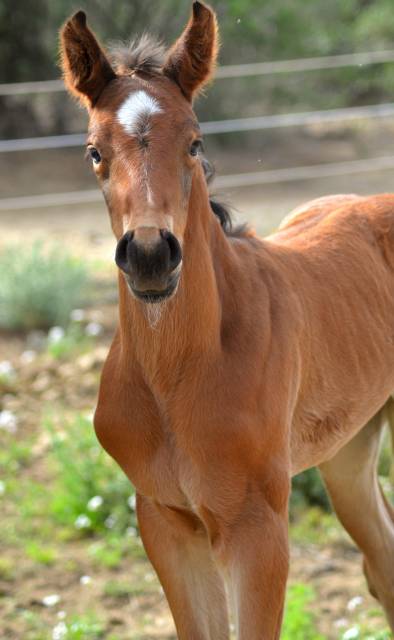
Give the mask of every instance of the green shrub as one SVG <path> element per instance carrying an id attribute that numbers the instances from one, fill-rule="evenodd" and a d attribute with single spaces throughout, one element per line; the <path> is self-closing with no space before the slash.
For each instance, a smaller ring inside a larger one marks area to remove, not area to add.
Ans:
<path id="1" fill-rule="evenodd" d="M 45 423 L 52 436 L 53 451 L 51 456 L 55 473 L 55 486 L 50 507 L 52 514 L 60 524 L 72 529 L 74 533 L 83 536 L 97 532 L 106 533 L 107 537 L 113 537 L 121 533 L 123 539 L 137 535 L 134 496 L 134 490 L 129 481 L 113 460 L 102 449 L 96 438 L 91 419 L 78 413 L 72 420 L 65 421 L 64 431 L 59 435 L 50 419 Z"/>
<path id="2" fill-rule="evenodd" d="M 71 310 L 80 304 L 88 279 L 87 269 L 81 261 L 72 256 L 60 247 L 46 248 L 42 242 L 36 242 L 31 247 L 9 246 L 0 253 L 0 327 L 13 330 L 47 329 L 54 325 L 65 326 L 68 322 Z"/>
<path id="3" fill-rule="evenodd" d="M 324 640 L 324 637 L 316 631 L 314 616 L 309 608 L 313 602 L 314 596 L 313 590 L 309 586 L 300 583 L 289 586 L 287 594 L 283 629 L 281 635 L 281 640 Z"/>
<path id="4" fill-rule="evenodd" d="M 311 468 L 294 477 L 292 483 L 292 495 L 291 504 L 293 507 L 306 506 L 319 506 L 326 510 L 330 510 L 330 503 L 318 470 L 315 468 Z"/>
<path id="5" fill-rule="evenodd" d="M 27 542 L 25 549 L 26 555 L 36 563 L 48 566 L 54 565 L 56 562 L 58 557 L 55 549 L 39 543 L 35 542 Z"/>
<path id="6" fill-rule="evenodd" d="M 98 620 L 94 614 L 87 614 L 83 616 L 74 616 L 68 622 L 67 620 L 59 622 L 55 627 L 52 633 L 52 638 L 62 638 L 62 640 L 97 640 L 104 638 L 105 628 L 103 624 Z"/>
<path id="7" fill-rule="evenodd" d="M 391 468 L 393 464 L 393 446 L 391 440 L 391 435 L 388 429 L 386 429 L 383 435 L 379 461 L 379 465 L 378 470 L 380 476 L 389 477 L 391 472 Z"/>
<path id="8" fill-rule="evenodd" d="M 64 334 L 57 339 L 51 339 L 51 335 L 48 336 L 47 345 L 47 351 L 54 359 L 61 360 L 71 359 L 72 357 L 88 351 L 92 349 L 94 345 L 94 341 L 91 336 L 86 335 L 79 323 L 71 322 Z M 57 326 L 52 329 L 59 329 Z"/>

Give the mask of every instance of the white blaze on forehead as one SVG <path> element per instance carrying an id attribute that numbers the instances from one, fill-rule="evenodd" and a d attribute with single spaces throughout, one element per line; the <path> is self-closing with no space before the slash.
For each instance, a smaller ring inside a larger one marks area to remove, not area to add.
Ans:
<path id="1" fill-rule="evenodd" d="M 143 90 L 139 90 L 128 97 L 123 103 L 119 109 L 117 115 L 117 120 L 124 128 L 127 133 L 132 134 L 138 134 L 139 126 L 150 117 L 155 114 L 163 112 L 158 101 Z"/>

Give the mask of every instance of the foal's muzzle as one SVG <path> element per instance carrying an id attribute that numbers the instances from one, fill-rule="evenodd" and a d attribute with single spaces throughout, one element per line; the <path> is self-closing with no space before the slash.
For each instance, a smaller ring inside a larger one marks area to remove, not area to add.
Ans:
<path id="1" fill-rule="evenodd" d="M 140 227 L 133 231 L 127 231 L 119 241 L 116 249 L 115 260 L 117 265 L 124 273 L 130 289 L 137 298 L 147 302 L 159 302 L 170 296 L 176 289 L 178 283 L 180 272 L 179 266 L 182 259 L 181 247 L 177 239 L 170 231 L 159 229 L 155 227 Z"/>

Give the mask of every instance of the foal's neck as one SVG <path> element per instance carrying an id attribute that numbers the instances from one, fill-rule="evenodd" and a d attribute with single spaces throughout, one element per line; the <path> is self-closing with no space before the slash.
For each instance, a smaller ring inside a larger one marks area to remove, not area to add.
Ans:
<path id="1" fill-rule="evenodd" d="M 221 349 L 222 294 L 216 273 L 222 257 L 227 265 L 231 247 L 211 209 L 205 184 L 196 180 L 192 188 L 188 216 L 183 245 L 183 263 L 178 292 L 167 302 L 149 305 L 136 300 L 132 297 L 121 274 L 119 279 L 120 301 L 120 330 L 122 350 L 126 358 L 136 358 L 144 371 L 149 372 L 149 376 L 156 376 L 159 371 L 168 372 L 174 368 L 178 370 L 187 361 L 195 363 L 204 359 L 210 360 Z"/>

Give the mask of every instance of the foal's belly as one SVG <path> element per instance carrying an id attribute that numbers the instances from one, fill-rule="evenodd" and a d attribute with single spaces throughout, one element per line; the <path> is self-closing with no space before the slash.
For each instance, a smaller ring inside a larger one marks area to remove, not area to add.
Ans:
<path id="1" fill-rule="evenodd" d="M 394 379 L 386 385 L 382 385 L 381 393 L 376 394 L 367 400 L 360 394 L 353 406 L 349 401 L 349 408 L 343 409 L 338 407 L 327 412 L 316 412 L 316 414 L 301 410 L 294 417 L 291 439 L 291 457 L 292 475 L 295 475 L 308 468 L 319 465 L 335 456 L 337 452 L 352 439 L 385 404 L 390 394 L 389 387 L 394 388 Z"/>

